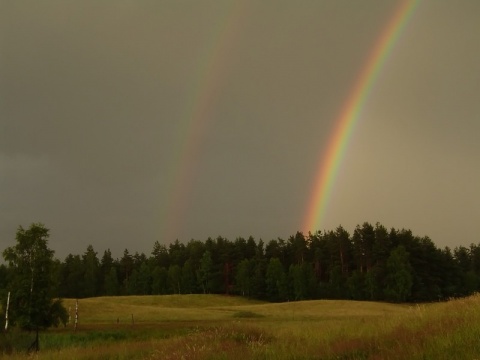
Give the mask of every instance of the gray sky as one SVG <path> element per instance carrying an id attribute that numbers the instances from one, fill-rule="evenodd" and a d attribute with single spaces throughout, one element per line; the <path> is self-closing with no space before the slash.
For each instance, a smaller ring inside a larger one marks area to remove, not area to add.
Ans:
<path id="1" fill-rule="evenodd" d="M 149 254 L 156 239 L 162 243 L 220 236 L 230 238 L 254 236 L 266 240 L 293 235 L 303 224 L 318 166 L 338 115 L 370 51 L 400 2 L 383 0 L 345 1 L 129 1 L 0 1 L 0 250 L 14 244 L 16 227 L 40 221 L 52 230 L 50 244 L 61 260 L 69 253 L 83 253 L 89 243 L 100 253 L 109 247 L 117 257 L 126 249 Z M 365 221 L 397 228 L 409 228 L 418 236 L 428 235 L 441 248 L 480 242 L 476 226 L 480 217 L 480 146 L 478 140 L 480 133 L 480 2 L 471 0 L 453 1 L 421 0 L 385 64 L 357 124 L 335 184 L 323 228 L 330 230 L 341 224 L 349 231 Z"/>

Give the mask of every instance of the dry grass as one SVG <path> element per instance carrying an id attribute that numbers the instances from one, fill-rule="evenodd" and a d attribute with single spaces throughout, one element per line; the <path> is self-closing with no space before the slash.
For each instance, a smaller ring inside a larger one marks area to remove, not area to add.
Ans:
<path id="1" fill-rule="evenodd" d="M 221 320 L 228 316 L 228 311 L 233 307 L 263 303 L 239 297 L 212 295 L 166 295 L 164 296 L 138 296 L 102 297 L 79 300 L 79 316 L 81 324 L 118 323 L 131 323 L 133 318 L 135 323 L 140 323 L 172 321 L 184 321 Z M 64 304 L 74 319 L 75 300 L 65 299 Z"/>
<path id="2" fill-rule="evenodd" d="M 49 331 L 42 335 L 42 342 L 52 344 L 51 349 L 43 351 L 32 357 L 38 359 L 130 359 L 134 358 L 149 359 L 355 359 L 479 359 L 480 347 L 478 340 L 480 333 L 480 296 L 443 303 L 414 306 L 367 302 L 339 301 L 310 301 L 274 304 L 254 302 L 242 298 L 218 296 L 184 295 L 184 296 L 132 297 L 88 299 L 80 301 L 80 329 L 74 334 L 71 328 Z M 119 314 L 124 314 L 119 324 L 115 322 Z M 24 355 L 18 354 L 11 359 L 24 359 Z M 131 314 L 134 314 L 135 324 L 131 325 Z M 71 305 L 74 301 L 68 300 L 65 304 Z"/>

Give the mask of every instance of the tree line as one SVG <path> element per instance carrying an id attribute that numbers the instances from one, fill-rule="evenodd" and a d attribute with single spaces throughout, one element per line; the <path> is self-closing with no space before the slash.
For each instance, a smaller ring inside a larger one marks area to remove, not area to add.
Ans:
<path id="1" fill-rule="evenodd" d="M 466 296 L 480 290 L 480 245 L 461 246 L 441 249 L 437 248 L 430 238 L 415 236 L 411 230 L 393 228 L 389 229 L 378 223 L 374 225 L 367 222 L 357 226 L 351 234 L 340 225 L 334 230 L 305 234 L 298 232 L 286 239 L 279 238 L 265 242 L 252 237 L 229 240 L 223 237 L 209 238 L 205 241 L 193 240 L 183 243 L 178 241 L 165 245 L 156 241 L 149 255 L 124 249 L 122 257 L 114 258 L 109 248 L 100 256 L 90 244 L 83 254 L 69 255 L 62 261 L 55 258 L 49 271 L 53 286 L 53 295 L 60 298 L 80 298 L 100 296 L 210 293 L 223 294 L 232 294 L 270 301 L 291 301 L 313 299 L 346 299 L 403 302 L 439 301 L 453 297 Z M 0 264 L 0 296 L 4 302 L 15 268 Z"/>

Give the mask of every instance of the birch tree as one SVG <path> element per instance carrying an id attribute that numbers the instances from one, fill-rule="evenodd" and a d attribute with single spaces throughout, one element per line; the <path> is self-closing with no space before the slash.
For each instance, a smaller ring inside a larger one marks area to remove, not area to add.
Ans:
<path id="1" fill-rule="evenodd" d="M 54 261 L 53 257 L 54 251 L 48 248 L 49 230 L 42 224 L 34 223 L 27 230 L 20 226 L 16 234 L 16 245 L 5 249 L 3 255 L 8 265 L 11 276 L 8 286 L 11 295 L 10 304 L 9 321 L 26 330 L 35 330 L 37 334 L 37 350 L 38 348 L 38 331 L 53 325 L 58 326 L 61 322 L 65 324 L 68 318 L 67 312 L 59 299 L 54 299 L 55 290 L 55 282 L 52 275 Z"/>

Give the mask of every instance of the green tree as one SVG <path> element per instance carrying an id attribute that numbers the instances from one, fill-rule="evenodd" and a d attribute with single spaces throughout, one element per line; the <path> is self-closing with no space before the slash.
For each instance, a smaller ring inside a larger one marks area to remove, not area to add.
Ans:
<path id="1" fill-rule="evenodd" d="M 335 299 L 341 299 L 345 298 L 345 278 L 342 274 L 340 265 L 337 264 L 331 268 L 329 276 L 328 291 L 328 297 Z"/>
<path id="2" fill-rule="evenodd" d="M 54 299 L 55 290 L 55 280 L 52 275 L 54 263 L 53 255 L 54 251 L 48 248 L 49 230 L 43 224 L 34 223 L 27 229 L 19 227 L 16 234 L 16 245 L 4 250 L 3 255 L 8 264 L 12 276 L 8 286 L 11 293 L 11 311 L 9 315 L 12 324 L 16 324 L 23 329 L 36 331 L 35 349 L 39 350 L 38 337 L 38 331 L 51 326 L 58 326 L 61 321 L 64 325 L 68 318 L 67 311 L 61 304 L 61 299 Z"/>
<path id="3" fill-rule="evenodd" d="M 212 287 L 213 263 L 210 251 L 206 250 L 203 255 L 200 262 L 200 267 L 197 273 L 198 282 L 204 294 L 210 292 Z"/>
<path id="4" fill-rule="evenodd" d="M 181 285 L 182 275 L 182 269 L 179 265 L 175 264 L 169 267 L 168 272 L 168 283 L 171 291 L 175 294 L 181 294 L 181 289 L 182 289 Z"/>
<path id="5" fill-rule="evenodd" d="M 458 295 L 465 296 L 471 295 L 477 286 L 476 282 L 478 282 L 474 280 L 474 272 L 471 271 L 472 267 L 472 262 L 470 256 L 469 251 L 465 246 L 461 246 L 454 249 L 454 256 L 456 261 L 456 265 L 460 271 L 460 275 L 457 281 L 458 285 L 457 286 L 458 291 Z"/>
<path id="6" fill-rule="evenodd" d="M 115 266 L 111 266 L 109 272 L 106 274 L 104 282 L 105 295 L 110 296 L 115 296 L 119 294 L 120 287 L 118 279 L 117 271 Z"/>
<path id="7" fill-rule="evenodd" d="M 0 296 L 2 293 L 2 291 L 5 292 L 7 287 L 8 273 L 7 267 L 3 264 L 0 264 Z"/>
<path id="8" fill-rule="evenodd" d="M 113 267 L 115 262 L 112 256 L 110 249 L 106 249 L 108 250 L 105 250 L 100 262 L 100 273 L 98 281 L 99 287 L 99 295 L 106 295 L 106 288 L 105 290 L 106 278 L 109 273 L 111 268 Z"/>
<path id="9" fill-rule="evenodd" d="M 62 267 L 63 271 L 64 280 L 62 284 L 61 292 L 62 296 L 72 298 L 79 298 L 84 297 L 83 285 L 84 277 L 84 268 L 82 260 L 79 255 L 71 255 L 71 254 L 67 256 Z"/>
<path id="10" fill-rule="evenodd" d="M 365 295 L 367 300 L 377 301 L 383 299 L 382 284 L 380 280 L 380 274 L 383 274 L 383 269 L 378 265 L 373 267 L 366 273 L 364 278 L 365 288 Z"/>
<path id="11" fill-rule="evenodd" d="M 370 269 L 372 265 L 373 261 L 373 249 L 375 242 L 375 231 L 372 225 L 365 221 L 361 228 L 358 224 L 353 234 L 352 240 L 353 244 L 353 249 L 358 269 L 360 273 L 364 273 Z"/>
<path id="12" fill-rule="evenodd" d="M 119 272 L 118 270 L 119 275 L 119 279 L 124 288 L 125 293 L 129 287 L 128 283 L 132 272 L 133 271 L 134 263 L 132 255 L 129 253 L 128 249 L 125 249 L 122 257 L 119 262 L 120 263 Z"/>
<path id="13" fill-rule="evenodd" d="M 392 240 L 387 230 L 384 226 L 377 222 L 374 229 L 375 235 L 375 241 L 372 248 L 372 253 L 374 265 L 380 266 L 380 271 L 383 271 L 385 264 L 387 258 L 388 258 L 389 254 L 392 249 Z"/>
<path id="14" fill-rule="evenodd" d="M 251 284 L 251 296 L 260 299 L 265 299 L 265 292 L 266 288 L 265 283 L 265 276 L 267 264 L 267 260 L 265 257 L 265 247 L 264 243 L 261 238 L 255 248 L 254 257 L 250 260 L 253 274 Z"/>
<path id="15" fill-rule="evenodd" d="M 156 266 L 165 267 L 167 268 L 169 265 L 169 254 L 167 249 L 165 245 L 161 244 L 157 241 L 155 241 L 153 250 L 152 251 L 152 257 L 154 258 L 155 264 Z"/>
<path id="16" fill-rule="evenodd" d="M 205 251 L 205 245 L 202 241 L 198 240 L 191 239 L 188 243 L 186 247 L 186 250 L 188 254 L 188 258 L 191 262 L 192 266 L 194 269 L 198 269 L 200 265 L 200 261 Z"/>
<path id="17" fill-rule="evenodd" d="M 267 295 L 269 300 L 274 301 L 282 301 L 287 300 L 288 294 L 288 289 L 287 278 L 282 264 L 278 258 L 271 258 L 269 261 L 266 272 L 266 279 L 265 277 Z"/>
<path id="18" fill-rule="evenodd" d="M 137 269 L 133 269 L 133 270 L 130 275 L 129 280 L 127 284 L 126 290 L 128 295 L 140 295 L 139 282 L 139 275 Z"/>
<path id="19" fill-rule="evenodd" d="M 387 270 L 385 294 L 386 299 L 395 302 L 403 302 L 407 300 L 411 293 L 413 283 L 412 268 L 409 261 L 409 255 L 404 246 L 400 245 L 391 252 L 386 264 Z"/>
<path id="20" fill-rule="evenodd" d="M 83 291 L 83 295 L 86 297 L 95 297 L 98 293 L 98 284 L 100 272 L 100 264 L 97 255 L 92 245 L 89 245 L 86 251 L 82 257 L 83 264 L 84 268 Z"/>
<path id="21" fill-rule="evenodd" d="M 447 247 L 441 251 L 442 271 L 441 277 L 442 283 L 442 298 L 445 299 L 456 296 L 458 292 L 458 288 L 460 281 L 460 271 L 457 265 L 456 265 L 454 257 L 450 248 Z"/>
<path id="22" fill-rule="evenodd" d="M 5 312 L 6 301 L 8 290 L 7 291 L 9 273 L 7 268 L 4 264 L 0 264 L 0 299 L 2 299 L 2 303 L 0 303 L 0 319 L 5 319 L 5 315 L 4 310 Z"/>
<path id="23" fill-rule="evenodd" d="M 364 273 L 360 272 L 359 270 L 355 270 L 352 274 L 348 279 L 347 281 L 347 285 L 349 292 L 350 298 L 356 300 L 364 300 L 365 298 L 365 292 L 364 294 L 365 286 L 365 277 Z"/>
<path id="24" fill-rule="evenodd" d="M 303 262 L 302 264 L 290 265 L 289 272 L 289 279 L 291 291 L 291 298 L 298 300 L 312 299 L 315 295 L 315 290 L 317 286 L 315 276 L 314 269 L 311 263 Z"/>
<path id="25" fill-rule="evenodd" d="M 243 296 L 250 296 L 252 288 L 252 283 L 253 271 L 252 266 L 253 262 L 248 259 L 244 259 L 238 264 L 235 278 L 236 280 L 236 287 L 238 292 Z"/>
<path id="26" fill-rule="evenodd" d="M 174 243 L 169 245 L 169 266 L 174 265 L 183 266 L 183 265 L 187 258 L 187 254 L 185 245 L 182 242 L 181 244 L 177 238 Z M 156 265 L 165 266 L 167 264 L 160 262 Z"/>
<path id="27" fill-rule="evenodd" d="M 289 266 L 293 264 L 302 264 L 306 261 L 306 257 L 308 253 L 308 245 L 305 237 L 302 232 L 297 232 L 295 236 L 290 236 L 286 244 L 286 250 L 288 259 L 287 264 L 283 264 Z"/>
<path id="28" fill-rule="evenodd" d="M 161 294 L 167 294 L 168 292 L 168 272 L 166 268 L 165 267 L 155 266 L 155 267 L 152 273 L 152 294 L 156 295 Z"/>
<path id="29" fill-rule="evenodd" d="M 196 292 L 196 285 L 197 285 L 194 266 L 193 265 L 193 261 L 189 258 L 184 264 L 182 268 L 182 276 L 183 292 L 187 294 L 191 294 Z"/>
<path id="30" fill-rule="evenodd" d="M 137 289 L 138 287 L 137 294 L 142 295 L 147 295 L 151 294 L 152 280 L 151 270 L 148 261 L 143 261 L 140 266 L 138 272 L 138 276 L 137 283 L 138 281 Z"/>

